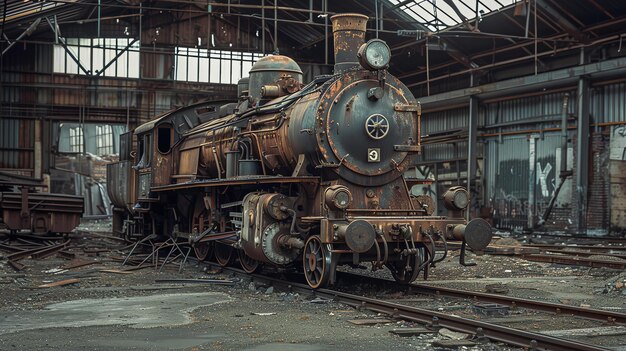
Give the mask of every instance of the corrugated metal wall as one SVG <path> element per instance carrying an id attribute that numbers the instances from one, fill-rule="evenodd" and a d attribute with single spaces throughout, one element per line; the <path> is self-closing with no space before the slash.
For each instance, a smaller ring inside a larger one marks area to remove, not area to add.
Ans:
<path id="1" fill-rule="evenodd" d="M 422 137 L 428 138 L 428 136 L 437 135 L 442 135 L 456 130 L 467 129 L 468 125 L 468 118 L 469 112 L 468 108 L 459 108 L 451 110 L 434 112 L 432 113 L 425 113 L 422 117 Z M 467 158 L 467 141 L 462 141 L 454 143 L 438 144 L 424 145 L 420 157 L 420 162 L 443 161 L 460 158 Z"/>
<path id="2" fill-rule="evenodd" d="M 526 228 L 528 221 L 529 186 L 534 195 L 533 213 L 536 219 L 543 213 L 559 182 L 561 137 L 561 118 L 564 95 L 569 94 L 568 105 L 569 125 L 574 127 L 577 111 L 577 97 L 575 89 L 508 100 L 493 100 L 482 101 L 479 107 L 479 158 L 484 157 L 484 200 L 480 205 L 491 209 L 495 224 L 501 228 L 518 229 Z M 626 83 L 593 86 L 592 90 L 591 123 L 600 126 L 604 123 L 618 123 L 626 121 Z M 467 108 L 457 108 L 449 110 L 426 114 L 422 120 L 423 135 L 438 134 L 443 135 L 447 131 L 467 128 L 469 112 Z M 466 159 L 467 143 L 463 141 L 454 143 L 425 145 L 420 161 L 424 163 Z M 566 227 L 571 213 L 572 180 L 568 179 L 557 199 L 550 223 Z M 536 157 L 533 176 L 529 174 L 529 139 L 532 135 L 535 139 Z M 574 156 L 570 141 L 567 155 L 569 168 Z M 569 129 L 568 134 L 570 139 L 575 138 L 575 129 Z"/>
<path id="3" fill-rule="evenodd" d="M 9 169 L 20 174 L 30 175 L 34 165 L 34 120 L 20 120 L 16 119 L 0 118 L 0 169 Z"/>
<path id="4" fill-rule="evenodd" d="M 466 107 L 461 108 L 422 114 L 422 134 L 423 136 L 456 129 L 467 128 L 468 124 L 469 109 Z"/>
<path id="5" fill-rule="evenodd" d="M 482 113 L 480 114 L 479 125 L 489 129 L 493 126 L 501 131 L 516 131 L 532 129 L 539 127 L 544 128 L 559 127 L 562 110 L 563 98 L 565 92 L 558 92 L 549 94 L 525 97 L 517 99 L 488 103 L 481 106 Z M 568 92 L 570 96 L 568 104 L 568 114 L 574 114 L 576 111 L 576 99 L 575 91 Z"/>
<path id="6" fill-rule="evenodd" d="M 501 142 L 497 139 L 488 139 L 486 150 L 485 178 L 488 207 L 491 207 L 495 225 L 499 227 L 513 228 L 522 227 L 527 220 L 526 213 L 526 202 L 528 198 L 529 150 L 527 137 L 523 136 L 511 136 L 503 138 Z"/>
<path id="7" fill-rule="evenodd" d="M 530 143 L 528 135 L 507 136 L 500 138 L 488 138 L 485 159 L 485 178 L 487 205 L 491 209 L 495 224 L 500 228 L 515 229 L 521 229 L 527 225 L 528 219 L 529 188 L 534 194 L 533 212 L 536 220 L 544 212 L 558 185 L 560 169 L 558 152 L 561 146 L 561 136 L 557 131 L 540 136 L 535 134 L 535 161 L 533 174 L 530 173 Z M 559 194 L 557 207 L 569 208 L 571 201 L 571 181 L 568 180 Z"/>
<path id="8" fill-rule="evenodd" d="M 622 122 L 626 121 L 626 83 L 620 83 L 618 84 L 614 84 L 601 86 L 594 89 L 594 93 L 592 99 L 592 103 L 591 112 L 595 123 L 601 123 Z"/>

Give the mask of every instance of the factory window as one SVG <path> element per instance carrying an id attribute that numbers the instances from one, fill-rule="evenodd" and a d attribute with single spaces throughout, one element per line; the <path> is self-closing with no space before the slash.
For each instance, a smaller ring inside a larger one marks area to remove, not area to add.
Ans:
<path id="1" fill-rule="evenodd" d="M 248 72 L 254 63 L 264 55 L 259 53 L 213 50 L 190 48 L 176 47 L 175 79 L 180 81 L 217 83 L 228 84 L 236 84 L 239 79 L 243 77 L 248 76 Z"/>
<path id="2" fill-rule="evenodd" d="M 66 49 L 61 45 L 54 45 L 53 66 L 55 73 L 79 74 L 97 75 L 114 77 L 135 78 L 139 78 L 139 41 L 131 38 L 59 38 L 66 41 Z"/>
<path id="3" fill-rule="evenodd" d="M 412 1 L 394 0 L 389 0 L 390 3 L 404 12 L 418 22 L 433 31 L 438 31 L 457 24 L 463 23 L 465 18 L 472 20 L 477 18 L 480 23 L 484 14 L 498 10 L 506 5 L 500 0 L 482 0 L 478 2 L 466 0 L 457 1 L 455 7 L 451 6 L 448 1 L 416 0 Z"/>
<path id="4" fill-rule="evenodd" d="M 76 127 L 74 128 L 70 128 L 69 131 L 69 142 L 70 152 L 81 153 L 84 151 L 83 131 L 81 127 Z"/>
<path id="5" fill-rule="evenodd" d="M 113 154 L 113 134 L 112 129 L 110 125 L 97 125 L 96 128 L 96 137 L 97 155 L 101 156 L 104 155 L 109 155 Z"/>

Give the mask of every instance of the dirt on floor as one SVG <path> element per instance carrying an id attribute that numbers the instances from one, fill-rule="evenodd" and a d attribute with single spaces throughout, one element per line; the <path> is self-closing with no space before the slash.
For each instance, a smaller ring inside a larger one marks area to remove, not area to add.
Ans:
<path id="1" fill-rule="evenodd" d="M 161 269 L 152 267 L 128 272 L 123 270 L 120 261 L 129 250 L 123 243 L 103 237 L 108 223 L 102 222 L 83 227 L 73 238 L 69 251 L 77 254 L 74 261 L 54 256 L 44 259 L 25 259 L 20 262 L 27 266 L 20 272 L 8 265 L 5 252 L 0 260 L 0 344 L 3 350 L 319 350 L 337 349 L 350 350 L 433 350 L 432 341 L 466 337 L 445 332 L 404 337 L 391 334 L 391 330 L 421 326 L 365 311 L 358 311 L 348 306 L 314 297 L 279 291 L 191 260 L 180 269 L 178 264 L 167 264 Z M 476 262 L 477 266 L 465 267 L 458 265 L 458 251 L 451 251 L 447 258 L 430 271 L 429 284 L 484 292 L 489 285 L 500 284 L 506 287 L 508 295 L 626 312 L 626 274 L 618 270 L 574 267 L 532 262 L 509 256 L 470 255 L 469 259 Z M 490 344 L 458 348 L 464 350 L 505 350 L 516 349 L 500 344 Z M 157 282 L 159 279 L 206 279 L 208 282 L 184 283 Z M 548 325 L 551 330 L 572 329 L 577 325 L 558 321 Z M 387 271 L 355 270 L 359 273 L 390 277 Z M 351 320 L 378 319 L 377 324 L 357 325 Z M 446 302 L 438 308 L 454 312 L 453 303 Z M 61 286 L 41 287 L 64 281 L 70 283 Z M 111 252 L 93 250 L 107 247 Z M 86 265 L 65 269 L 81 263 Z"/>

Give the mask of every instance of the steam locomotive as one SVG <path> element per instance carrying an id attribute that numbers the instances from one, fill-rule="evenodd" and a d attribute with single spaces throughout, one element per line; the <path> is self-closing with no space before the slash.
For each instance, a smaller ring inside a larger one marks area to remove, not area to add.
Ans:
<path id="1" fill-rule="evenodd" d="M 213 254 L 220 265 L 229 265 L 237 256 L 243 269 L 250 274 L 263 265 L 301 270 L 311 288 L 319 288 L 334 283 L 337 265 L 371 262 L 372 269 L 387 267 L 398 282 L 410 283 L 442 257 L 441 244 L 451 240 L 462 241 L 462 258 L 466 245 L 476 250 L 483 249 L 491 240 L 491 227 L 483 219 L 464 220 L 469 195 L 463 187 L 451 187 L 443 197 L 449 216 L 433 216 L 429 202 L 411 195 L 410 188 L 416 182 L 403 176 L 415 164 L 420 148 L 420 106 L 407 87 L 386 71 L 392 54 L 386 43 L 378 39 L 364 41 L 367 17 L 359 14 L 340 14 L 332 17 L 335 58 L 334 75 L 319 76 L 305 86 L 300 67 L 289 57 L 275 55 L 259 59 L 238 85 L 240 100 L 235 103 L 211 102 L 197 104 L 167 113 L 122 136 L 121 161 L 108 166 L 108 187 L 114 207 L 114 231 L 131 238 L 180 238 L 189 240 L 198 259 L 206 259 Z M 133 135 L 137 141 L 132 148 Z"/>

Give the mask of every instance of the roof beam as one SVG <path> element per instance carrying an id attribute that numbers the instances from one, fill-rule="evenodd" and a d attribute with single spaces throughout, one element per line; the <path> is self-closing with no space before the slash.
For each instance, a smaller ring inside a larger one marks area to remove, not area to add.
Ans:
<path id="1" fill-rule="evenodd" d="M 536 0 L 536 5 L 541 8 L 544 12 L 548 14 L 556 20 L 557 24 L 574 38 L 580 42 L 584 44 L 589 44 L 590 40 L 588 36 L 579 31 L 577 27 L 572 22 L 567 19 L 558 11 L 553 7 L 549 4 L 548 0 Z"/>
<path id="2" fill-rule="evenodd" d="M 427 50 L 441 51 L 445 52 L 452 58 L 467 68 L 475 69 L 480 67 L 476 63 L 472 62 L 470 58 L 455 48 L 450 46 L 447 42 L 443 41 L 439 43 L 427 43 L 426 46 Z"/>
<path id="3" fill-rule="evenodd" d="M 475 69 L 479 67 L 479 65 L 471 60 L 469 56 L 457 48 L 444 38 L 440 38 L 441 45 L 446 46 L 443 50 L 447 52 L 450 57 L 467 68 Z M 397 14 L 400 18 L 404 18 L 406 20 L 414 23 L 420 30 L 424 30 L 426 32 L 432 32 L 427 27 L 417 21 L 412 17 L 408 15 L 402 10 L 397 8 L 397 6 L 392 8 L 392 11 Z M 426 40 L 423 39 L 415 41 L 415 43 L 421 43 Z M 400 4 L 408 3 L 409 2 L 404 2 Z M 428 45 L 427 49 L 430 47 Z"/>

